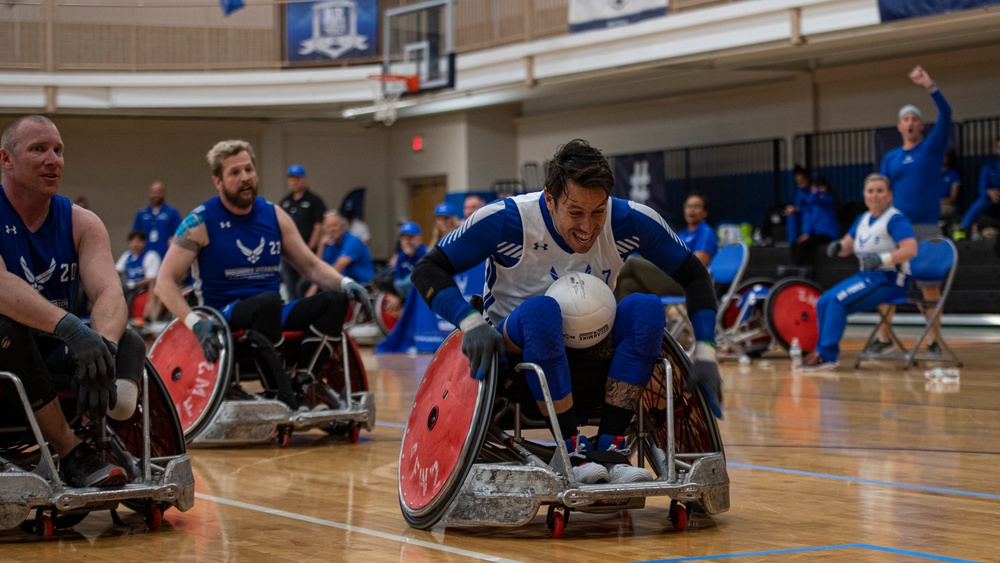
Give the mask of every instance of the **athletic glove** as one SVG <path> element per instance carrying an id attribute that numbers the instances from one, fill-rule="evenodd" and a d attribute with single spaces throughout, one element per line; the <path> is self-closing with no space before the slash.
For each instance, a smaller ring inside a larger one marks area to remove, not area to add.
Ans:
<path id="1" fill-rule="evenodd" d="M 878 255 L 867 255 L 862 258 L 861 263 L 861 270 L 866 271 L 875 270 L 880 268 L 883 264 L 882 258 Z"/>
<path id="2" fill-rule="evenodd" d="M 843 247 L 839 241 L 833 241 L 827 246 L 826 251 L 827 256 L 832 258 L 837 256 Z"/>
<path id="3" fill-rule="evenodd" d="M 222 343 L 219 335 L 219 328 L 210 318 L 199 318 L 192 324 L 191 329 L 197 339 L 200 346 L 207 361 L 214 363 L 219 359 L 219 351 L 222 347 Z"/>
<path id="4" fill-rule="evenodd" d="M 353 300 L 361 304 L 368 319 L 374 319 L 374 316 L 370 297 L 365 288 L 351 278 L 344 276 L 340 285 L 343 292 L 347 295 L 349 299 Z"/>
<path id="5" fill-rule="evenodd" d="M 114 409 L 117 404 L 117 385 L 115 380 L 111 379 L 106 386 L 102 387 L 94 381 L 73 377 L 72 382 L 72 390 L 77 399 L 77 414 L 86 413 L 91 420 L 96 420 L 106 415 L 109 409 Z M 113 356 L 117 354 L 117 347 L 114 343 L 104 340 Z"/>
<path id="6" fill-rule="evenodd" d="M 76 370 L 71 383 L 78 402 L 77 407 L 78 414 L 88 410 L 91 420 L 105 415 L 109 406 L 114 407 L 116 403 L 115 362 L 114 355 L 117 351 L 117 346 L 105 339 L 99 334 L 88 327 L 75 315 L 67 314 L 59 321 L 53 333 L 66 344 L 76 364 Z"/>
<path id="7" fill-rule="evenodd" d="M 722 408 L 723 404 L 722 382 L 716 359 L 716 353 L 714 345 L 708 342 L 700 341 L 696 345 L 693 364 L 686 389 L 689 394 L 695 394 L 698 386 L 702 387 L 706 393 L 710 407 L 717 418 L 723 418 Z"/>
<path id="8" fill-rule="evenodd" d="M 498 358 L 505 353 L 505 344 L 503 336 L 493 327 L 486 323 L 485 319 L 479 313 L 471 313 L 460 322 L 460 327 L 463 333 L 462 351 L 468 358 L 470 362 L 470 377 L 478 380 L 482 380 L 490 366 L 489 362 L 494 358 Z"/>

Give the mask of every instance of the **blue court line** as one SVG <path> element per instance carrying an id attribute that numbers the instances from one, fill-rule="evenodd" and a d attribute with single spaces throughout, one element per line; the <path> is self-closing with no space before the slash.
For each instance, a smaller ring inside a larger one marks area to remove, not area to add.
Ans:
<path id="1" fill-rule="evenodd" d="M 715 560 L 739 557 L 771 556 L 772 555 L 850 549 L 863 549 L 900 555 L 910 556 L 933 560 L 960 563 L 978 563 L 977 561 L 936 555 L 913 551 L 896 549 L 873 545 L 872 544 L 851 544 L 797 548 L 752 552 L 748 552 L 725 554 L 664 559 L 650 560 L 642 563 L 666 563 Z"/>
<path id="2" fill-rule="evenodd" d="M 853 482 L 857 483 L 868 484 L 939 493 L 966 496 L 996 500 L 1000 500 L 1000 495 L 959 490 L 881 481 L 799 470 L 761 466 L 741 463 L 727 462 L 727 466 L 761 470 L 805 476 Z"/>
<path id="3" fill-rule="evenodd" d="M 376 421 L 376 426 L 384 426 L 393 428 L 404 429 L 406 428 L 406 424 L 400 423 L 396 423 Z"/>

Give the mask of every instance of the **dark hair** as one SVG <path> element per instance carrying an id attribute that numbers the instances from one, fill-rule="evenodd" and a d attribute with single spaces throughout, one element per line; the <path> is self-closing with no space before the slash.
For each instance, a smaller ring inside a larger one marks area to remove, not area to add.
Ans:
<path id="1" fill-rule="evenodd" d="M 953 149 L 948 149 L 944 154 L 944 162 L 948 168 L 954 169 L 957 165 L 957 152 Z M 997 139 L 1000 141 L 1000 138 Z"/>
<path id="2" fill-rule="evenodd" d="M 709 208 L 707 197 L 703 193 L 696 191 L 691 191 L 685 196 L 684 201 L 686 205 L 687 198 L 696 197 L 702 201 L 703 209 L 704 211 L 708 212 Z"/>
<path id="3" fill-rule="evenodd" d="M 598 188 L 603 190 L 606 195 L 610 195 L 614 182 L 613 173 L 607 160 L 599 150 L 589 145 L 587 141 L 579 139 L 575 139 L 559 147 L 549 164 L 548 173 L 545 184 L 545 189 L 552 198 L 557 201 L 564 192 L 568 182 L 572 181 L 584 188 Z"/>
<path id="4" fill-rule="evenodd" d="M 127 240 L 131 241 L 132 239 L 137 238 L 144 242 L 148 241 L 147 240 L 147 235 L 145 231 L 139 230 L 134 230 L 129 232 Z"/>
<path id="5" fill-rule="evenodd" d="M 808 178 L 810 177 L 808 170 L 804 167 L 800 165 L 795 165 L 793 169 L 793 175 L 802 175 Z"/>

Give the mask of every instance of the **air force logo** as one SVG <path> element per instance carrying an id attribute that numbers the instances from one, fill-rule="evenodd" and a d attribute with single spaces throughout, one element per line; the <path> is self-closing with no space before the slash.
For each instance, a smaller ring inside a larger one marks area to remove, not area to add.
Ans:
<path id="1" fill-rule="evenodd" d="M 253 249 L 251 249 L 242 244 L 238 238 L 236 242 L 238 248 L 251 264 L 254 264 L 259 261 L 265 245 L 265 240 L 262 236 L 257 247 Z"/>
<path id="2" fill-rule="evenodd" d="M 22 267 L 26 281 L 37 291 L 41 292 L 44 288 L 43 284 L 48 282 L 52 276 L 56 268 L 56 263 L 53 258 L 48 269 L 36 276 L 30 269 L 22 255 L 20 259 L 20 263 Z"/>

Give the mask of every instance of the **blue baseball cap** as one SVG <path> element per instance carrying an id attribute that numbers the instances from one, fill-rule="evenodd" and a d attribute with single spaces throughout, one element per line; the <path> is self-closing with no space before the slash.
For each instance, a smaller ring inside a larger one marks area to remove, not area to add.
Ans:
<path id="1" fill-rule="evenodd" d="M 435 209 L 435 215 L 442 216 L 449 216 L 460 217 L 456 209 L 452 204 L 446 202 L 437 205 Z"/>
<path id="2" fill-rule="evenodd" d="M 400 234 L 405 235 L 420 235 L 422 231 L 419 225 L 413 222 L 407 222 L 400 226 Z"/>
<path id="3" fill-rule="evenodd" d="M 287 176 L 305 177 L 306 175 L 304 167 L 298 164 L 294 164 L 288 168 Z"/>

